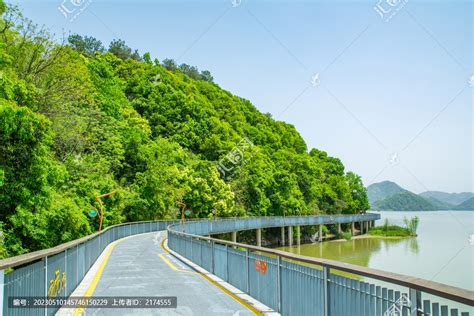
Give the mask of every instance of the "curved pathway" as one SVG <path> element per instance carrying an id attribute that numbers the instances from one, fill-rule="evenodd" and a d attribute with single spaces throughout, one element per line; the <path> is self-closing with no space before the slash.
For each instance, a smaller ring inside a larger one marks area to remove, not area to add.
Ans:
<path id="1" fill-rule="evenodd" d="M 252 311 L 240 303 L 173 256 L 166 252 L 162 245 L 165 232 L 155 232 L 129 237 L 119 241 L 111 251 L 101 273 L 96 273 L 94 280 L 88 284 L 89 288 L 87 292 L 94 297 L 105 296 L 111 297 L 118 296 L 177 296 L 177 308 L 149 309 L 137 309 L 123 308 L 119 309 L 89 308 L 82 310 L 68 311 L 76 315 L 80 314 L 87 315 L 235 315 L 255 315 Z"/>

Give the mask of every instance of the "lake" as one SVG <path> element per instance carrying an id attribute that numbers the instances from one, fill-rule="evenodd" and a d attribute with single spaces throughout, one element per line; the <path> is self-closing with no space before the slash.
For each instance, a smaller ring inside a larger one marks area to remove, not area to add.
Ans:
<path id="1" fill-rule="evenodd" d="M 349 263 L 417 277 L 471 290 L 474 290 L 474 211 L 428 211 L 424 212 L 380 212 L 383 219 L 376 221 L 376 225 L 382 225 L 384 220 L 388 219 L 390 223 L 403 226 L 403 217 L 419 216 L 420 220 L 416 238 L 398 239 L 356 239 L 348 241 L 333 241 L 289 247 L 279 247 L 278 249 L 298 254 L 341 261 Z"/>

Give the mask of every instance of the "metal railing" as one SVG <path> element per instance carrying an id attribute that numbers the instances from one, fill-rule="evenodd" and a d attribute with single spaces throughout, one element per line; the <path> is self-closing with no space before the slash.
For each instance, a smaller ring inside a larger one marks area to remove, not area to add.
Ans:
<path id="1" fill-rule="evenodd" d="M 203 236 L 218 233 L 267 227 L 311 224 L 329 224 L 373 220 L 377 214 L 347 216 L 321 216 L 317 218 L 260 218 L 230 221 L 214 220 L 182 224 L 175 224 L 168 227 L 168 244 L 171 249 L 284 315 L 362 316 L 371 315 L 418 315 L 465 316 L 472 315 L 474 303 L 474 292 L 422 279 L 344 263 L 335 261 L 297 255 L 281 251 L 221 240 Z M 341 275 L 340 271 L 352 274 L 354 278 Z M 361 277 L 369 278 L 376 281 L 370 283 Z"/>
<path id="2" fill-rule="evenodd" d="M 15 257 L 0 260 L 0 313 L 6 316 L 15 315 L 54 315 L 58 308 L 48 307 L 36 308 L 9 308 L 9 302 L 12 297 L 68 297 L 74 291 L 90 268 L 108 244 L 121 238 L 137 234 L 165 230 L 167 226 L 177 221 L 150 221 L 146 222 L 127 223 L 108 227 L 100 232 L 49 249 L 38 251 Z M 12 270 L 4 274 L 5 269 Z M 3 311 L 1 309 L 3 303 Z"/>

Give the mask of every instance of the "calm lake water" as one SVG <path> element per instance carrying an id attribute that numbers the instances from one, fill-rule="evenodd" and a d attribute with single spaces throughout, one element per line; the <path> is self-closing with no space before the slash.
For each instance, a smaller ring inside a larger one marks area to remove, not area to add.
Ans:
<path id="1" fill-rule="evenodd" d="M 381 226 L 386 218 L 392 224 L 403 225 L 403 217 L 419 216 L 420 220 L 416 238 L 400 239 L 357 239 L 349 241 L 334 241 L 290 247 L 280 247 L 279 249 L 298 254 L 335 260 L 422 278 L 467 289 L 474 290 L 474 239 L 474 216 L 474 212 L 464 211 L 435 211 L 431 212 L 381 212 L 382 219 L 375 223 Z"/>

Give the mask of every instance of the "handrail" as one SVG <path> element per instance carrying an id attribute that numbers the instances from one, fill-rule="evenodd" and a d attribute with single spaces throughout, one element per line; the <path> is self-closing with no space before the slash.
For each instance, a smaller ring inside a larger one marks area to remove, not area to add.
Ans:
<path id="1" fill-rule="evenodd" d="M 176 221 L 176 223 L 180 223 L 178 219 L 165 219 L 161 220 L 154 220 L 131 222 L 122 223 L 110 226 L 104 229 L 100 232 L 96 232 L 78 239 L 67 242 L 48 249 L 44 249 L 0 260 L 0 270 L 4 270 L 8 268 L 12 268 L 23 265 L 28 263 L 37 261 L 45 257 L 54 255 L 71 248 L 79 244 L 81 244 L 98 236 L 105 233 L 109 230 L 115 227 L 123 226 L 141 223 L 160 222 Z M 188 222 L 192 222 L 206 220 L 211 220 L 228 221 L 238 219 L 253 219 L 257 218 L 262 219 L 269 218 L 273 218 L 273 216 L 261 216 L 257 217 L 246 216 L 242 217 L 208 218 L 195 218 L 185 220 Z M 293 216 L 284 216 L 288 219 L 302 217 L 297 215 Z"/>
<path id="2" fill-rule="evenodd" d="M 0 270 L 2 270 L 19 266 L 32 262 L 37 261 L 45 257 L 54 255 L 59 253 L 65 250 L 72 248 L 77 245 L 81 244 L 98 236 L 104 234 L 109 230 L 115 227 L 124 226 L 140 223 L 161 222 L 174 221 L 172 220 L 149 220 L 151 221 L 130 222 L 113 225 L 108 227 L 104 229 L 100 232 L 96 232 L 78 239 L 74 240 L 58 245 L 54 247 L 37 251 L 32 252 L 17 256 L 7 258 L 0 260 Z"/>
<path id="3" fill-rule="evenodd" d="M 252 251 L 256 251 L 306 263 L 313 264 L 320 266 L 360 275 L 378 280 L 392 283 L 418 290 L 464 304 L 474 307 L 474 292 L 464 289 L 420 278 L 412 277 L 400 274 L 341 262 L 332 260 L 298 255 L 283 251 L 239 243 L 177 231 L 172 229 L 182 224 L 172 224 L 167 227 L 168 232 L 179 235 L 203 240 L 228 246 L 244 248 Z"/>

